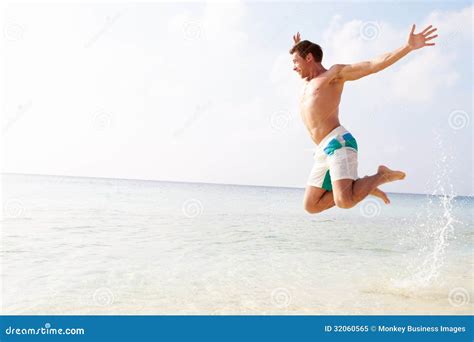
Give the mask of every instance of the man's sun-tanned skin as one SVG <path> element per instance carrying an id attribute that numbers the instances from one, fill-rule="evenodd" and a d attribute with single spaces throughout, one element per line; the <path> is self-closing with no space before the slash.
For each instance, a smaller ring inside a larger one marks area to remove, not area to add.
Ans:
<path id="1" fill-rule="evenodd" d="M 395 63 L 410 52 L 426 46 L 435 46 L 431 40 L 438 36 L 432 34 L 437 30 L 430 25 L 418 34 L 414 33 L 416 25 L 413 25 L 406 44 L 392 52 L 383 55 L 373 60 L 352 64 L 337 64 L 327 69 L 309 53 L 303 58 L 296 50 L 292 55 L 293 59 L 293 70 L 299 74 L 305 81 L 305 87 L 300 102 L 301 117 L 314 143 L 318 145 L 325 136 L 340 125 L 339 118 L 339 105 L 345 82 L 357 80 L 361 78 L 378 72 Z M 351 208 L 370 194 L 381 198 L 385 203 L 389 203 L 388 196 L 377 187 L 383 184 L 405 178 L 405 173 L 398 171 L 394 171 L 385 166 L 380 165 L 376 174 L 357 179 L 340 179 L 332 182 L 332 191 L 328 191 L 322 188 L 308 185 L 305 192 L 304 207 L 308 213 L 317 213 L 337 205 L 342 208 Z M 298 32 L 293 38 L 295 45 L 302 41 Z"/>

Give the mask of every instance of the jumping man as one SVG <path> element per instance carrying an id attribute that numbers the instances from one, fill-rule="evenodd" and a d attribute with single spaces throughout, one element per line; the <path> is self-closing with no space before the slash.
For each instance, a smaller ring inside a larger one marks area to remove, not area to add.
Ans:
<path id="1" fill-rule="evenodd" d="M 383 55 L 373 60 L 352 64 L 336 64 L 327 69 L 321 64 L 323 53 L 320 46 L 307 40 L 301 41 L 299 32 L 293 37 L 294 45 L 289 52 L 293 57 L 294 70 L 305 80 L 305 88 L 300 101 L 301 115 L 312 139 L 316 145 L 314 156 L 315 161 L 308 180 L 304 200 L 305 210 L 310 213 L 318 213 L 336 205 L 341 208 L 351 208 L 370 194 L 378 197 L 388 204 L 389 200 L 386 194 L 378 188 L 382 184 L 404 179 L 406 174 L 401 171 L 394 171 L 383 165 L 379 166 L 376 174 L 362 178 L 358 178 L 357 171 L 357 143 L 354 137 L 339 122 L 339 105 L 345 81 L 353 81 L 378 72 L 393 64 L 410 52 L 426 46 L 436 45 L 430 41 L 438 36 L 433 34 L 437 29 L 429 26 L 419 33 L 415 34 L 415 25 L 413 25 L 406 44 L 392 52 Z"/>

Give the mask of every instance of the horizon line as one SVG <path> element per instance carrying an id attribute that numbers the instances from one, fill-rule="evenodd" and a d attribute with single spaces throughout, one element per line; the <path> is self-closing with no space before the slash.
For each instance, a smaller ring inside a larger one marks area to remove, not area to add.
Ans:
<path id="1" fill-rule="evenodd" d="M 27 173 L 5 172 L 0 172 L 0 174 L 5 175 L 12 175 L 35 176 L 65 177 L 70 178 L 84 178 L 95 179 L 114 180 L 137 181 L 170 183 L 191 184 L 219 185 L 226 186 L 258 187 L 271 188 L 295 189 L 299 189 L 303 190 L 306 187 L 281 186 L 263 185 L 246 184 L 224 183 L 195 182 L 191 181 L 162 180 L 150 179 L 126 178 L 103 177 L 93 176 L 83 176 L 65 175 L 45 174 Z M 425 193 L 396 192 L 388 192 L 386 193 L 393 194 L 419 195 L 422 196 L 444 196 L 440 195 Z M 456 195 L 453 197 L 474 197 L 474 195 Z"/>

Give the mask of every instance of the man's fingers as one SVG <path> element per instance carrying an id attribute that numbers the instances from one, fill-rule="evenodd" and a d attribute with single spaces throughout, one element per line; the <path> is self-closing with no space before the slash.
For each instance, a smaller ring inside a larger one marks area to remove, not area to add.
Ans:
<path id="1" fill-rule="evenodd" d="M 437 30 L 437 28 L 434 28 L 429 31 L 423 34 L 426 36 L 428 36 Z"/>
<path id="2" fill-rule="evenodd" d="M 433 35 L 435 36 L 428 37 L 424 40 L 427 41 L 428 41 L 437 37 L 439 36 L 437 35 Z"/>
<path id="3" fill-rule="evenodd" d="M 412 27 L 410 34 L 414 34 L 415 26 L 415 24 L 413 24 Z"/>
<path id="4" fill-rule="evenodd" d="M 423 34 L 427 31 L 433 26 L 431 25 L 430 25 L 422 31 L 421 34 Z"/>
<path id="5" fill-rule="evenodd" d="M 425 46 L 433 46 L 436 44 L 434 43 L 426 43 Z"/>
<path id="6" fill-rule="evenodd" d="M 300 34 L 298 31 L 296 35 L 293 35 L 293 40 L 296 45 L 300 40 Z"/>

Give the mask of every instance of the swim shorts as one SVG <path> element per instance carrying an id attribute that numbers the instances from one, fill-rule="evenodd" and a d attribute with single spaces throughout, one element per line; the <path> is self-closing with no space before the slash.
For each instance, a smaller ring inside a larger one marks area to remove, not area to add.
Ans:
<path id="1" fill-rule="evenodd" d="M 316 147 L 314 153 L 314 164 L 309 176 L 307 184 L 316 187 L 322 188 L 328 191 L 332 191 L 332 181 L 344 179 L 350 179 L 355 180 L 358 178 L 357 173 L 357 165 L 358 167 L 357 156 L 358 150 L 356 140 L 343 126 L 339 126 L 330 132 Z"/>

